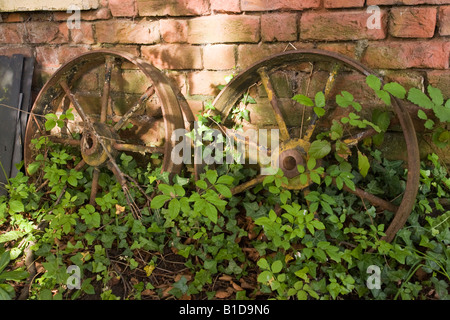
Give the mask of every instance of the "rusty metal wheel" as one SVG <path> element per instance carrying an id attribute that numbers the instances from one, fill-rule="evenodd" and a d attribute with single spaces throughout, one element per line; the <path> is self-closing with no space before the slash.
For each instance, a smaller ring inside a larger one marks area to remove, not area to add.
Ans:
<path id="1" fill-rule="evenodd" d="M 306 194 L 313 183 L 310 179 L 302 184 L 297 165 L 306 166 L 310 146 L 320 133 L 330 129 L 333 119 L 339 119 L 348 114 L 348 110 L 336 106 L 335 97 L 344 90 L 353 93 L 355 101 L 360 102 L 363 107 L 361 115 L 370 117 L 369 113 L 374 107 L 387 108 L 366 84 L 366 76 L 375 73 L 360 63 L 345 56 L 320 50 L 306 50 L 290 51 L 269 57 L 251 66 L 232 79 L 212 104 L 225 121 L 223 126 L 230 130 L 236 123 L 235 110 L 247 109 L 249 122 L 243 121 L 246 128 L 279 128 L 278 167 L 282 169 L 289 182 L 284 187 L 293 190 L 300 190 Z M 405 223 L 409 216 L 414 204 L 419 182 L 419 150 L 414 126 L 408 113 L 398 100 L 391 96 L 392 104 L 390 110 L 396 117 L 391 123 L 392 129 L 403 133 L 407 151 L 407 180 L 400 205 L 394 205 L 390 201 L 369 193 L 357 187 L 353 190 L 344 186 L 345 190 L 352 193 L 378 207 L 396 213 L 386 232 L 384 240 L 391 241 L 397 232 Z M 314 113 L 312 108 L 303 106 L 292 99 L 294 95 L 301 94 L 314 98 L 314 93 L 323 91 L 326 101 L 326 115 L 320 118 Z M 342 139 L 348 148 L 357 148 L 364 139 L 378 134 L 373 128 L 356 130 L 343 128 L 347 137 Z M 236 194 L 255 186 L 263 181 L 266 176 L 259 174 L 254 179 L 243 182 L 232 190 Z M 258 161 L 260 168 L 264 167 Z"/>
<path id="2" fill-rule="evenodd" d="M 48 137 L 50 141 L 74 146 L 79 149 L 82 159 L 75 169 L 80 170 L 85 166 L 93 167 L 90 203 L 95 203 L 98 187 L 100 168 L 107 167 L 113 172 L 124 189 L 127 183 L 115 160 L 119 152 L 130 152 L 149 161 L 152 153 L 162 155 L 162 172 L 178 173 L 182 167 L 171 162 L 170 156 L 173 146 L 171 138 L 173 130 L 185 127 L 185 123 L 193 122 L 192 115 L 183 97 L 170 83 L 167 77 L 159 70 L 150 64 L 128 53 L 105 50 L 100 50 L 82 54 L 64 65 L 49 79 L 40 92 L 34 104 L 27 126 L 24 155 L 26 167 L 35 160 L 36 155 L 42 152 L 34 147 L 31 140 L 42 137 Z M 45 124 L 51 113 L 59 124 L 51 128 L 46 128 Z M 71 108 L 73 116 L 60 118 Z"/>

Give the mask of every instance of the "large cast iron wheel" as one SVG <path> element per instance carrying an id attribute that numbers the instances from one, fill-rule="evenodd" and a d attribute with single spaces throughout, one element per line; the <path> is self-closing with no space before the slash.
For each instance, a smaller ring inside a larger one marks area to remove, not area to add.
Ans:
<path id="1" fill-rule="evenodd" d="M 115 160 L 119 151 L 130 152 L 149 160 L 154 152 L 162 157 L 162 170 L 173 174 L 180 172 L 181 166 L 171 162 L 170 155 L 174 144 L 171 139 L 173 131 L 180 128 L 185 128 L 185 124 L 193 121 L 191 113 L 184 99 L 159 70 L 148 63 L 128 53 L 105 50 L 99 50 L 80 55 L 64 65 L 49 79 L 40 92 L 33 106 L 27 127 L 25 145 L 25 166 L 29 165 L 41 151 L 34 148 L 31 140 L 44 136 L 53 142 L 71 145 L 80 149 L 82 159 L 75 169 L 80 170 L 87 165 L 93 167 L 92 184 L 90 199 L 91 204 L 95 203 L 98 187 L 100 167 L 109 167 L 124 188 L 127 183 Z M 48 132 L 45 127 L 46 115 L 53 114 L 59 116 L 69 109 L 73 110 L 74 119 L 64 119 L 64 126 L 56 126 Z"/>
<path id="2" fill-rule="evenodd" d="M 293 190 L 301 190 L 306 193 L 313 182 L 299 183 L 297 165 L 305 165 L 310 146 L 319 132 L 330 128 L 332 120 L 340 117 L 343 110 L 333 105 L 336 95 L 343 90 L 353 93 L 355 88 L 359 89 L 360 95 L 355 94 L 355 100 L 361 102 L 363 106 L 381 102 L 372 96 L 375 92 L 365 85 L 365 78 L 373 72 L 360 63 L 342 55 L 325 51 L 307 50 L 290 51 L 272 56 L 253 65 L 235 77 L 221 92 L 213 104 L 217 112 L 221 113 L 222 119 L 228 119 L 224 126 L 228 129 L 233 128 L 232 111 L 236 108 L 247 108 L 250 112 L 251 121 L 247 125 L 254 128 L 271 128 L 273 123 L 279 130 L 280 143 L 278 165 L 289 179 L 289 183 L 283 187 Z M 344 189 L 370 202 L 375 206 L 396 213 L 388 228 L 384 240 L 391 241 L 397 232 L 405 223 L 409 216 L 414 204 L 419 182 L 419 150 L 414 126 L 408 112 L 392 95 L 392 111 L 397 118 L 391 123 L 397 123 L 398 128 L 403 134 L 407 149 L 407 168 L 408 172 L 406 185 L 400 205 L 395 206 L 387 199 L 382 199 L 357 187 L 356 190 Z M 319 118 L 312 112 L 312 108 L 306 108 L 293 101 L 292 97 L 297 94 L 309 95 L 312 99 L 317 91 L 323 91 L 327 101 L 327 116 Z M 377 133 L 372 128 L 356 132 L 352 131 L 345 141 L 349 147 L 355 147 L 365 138 L 372 136 Z M 261 183 L 264 178 L 262 174 L 253 179 L 245 182 L 232 189 L 235 194 Z M 256 104 L 243 105 L 243 101 L 248 101 L 248 95 L 256 100 Z M 274 112 L 266 112 L 269 108 Z"/>

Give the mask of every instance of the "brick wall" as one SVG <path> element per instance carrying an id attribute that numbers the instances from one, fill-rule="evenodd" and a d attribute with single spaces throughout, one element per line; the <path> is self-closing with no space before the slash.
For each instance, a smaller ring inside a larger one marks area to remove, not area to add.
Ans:
<path id="1" fill-rule="evenodd" d="M 367 66 L 381 71 L 388 79 L 398 81 L 407 86 L 423 86 L 430 83 L 441 88 L 450 99 L 450 72 L 449 67 L 450 39 L 450 0 L 178 0 L 101 0 L 98 10 L 82 11 L 80 29 L 69 29 L 66 21 L 71 14 L 64 12 L 24 12 L 2 13 L 0 27 L 0 55 L 19 53 L 36 56 L 37 64 L 34 87 L 37 91 L 45 80 L 64 62 L 83 52 L 99 48 L 117 48 L 139 55 L 167 72 L 176 82 L 194 110 L 202 108 L 204 102 L 217 93 L 216 85 L 223 84 L 227 75 L 235 73 L 265 56 L 294 48 L 317 48 L 339 52 L 354 58 L 358 57 Z M 378 5 L 380 9 L 381 29 L 368 29 L 366 23 L 371 14 L 365 11 L 369 5 Z"/>

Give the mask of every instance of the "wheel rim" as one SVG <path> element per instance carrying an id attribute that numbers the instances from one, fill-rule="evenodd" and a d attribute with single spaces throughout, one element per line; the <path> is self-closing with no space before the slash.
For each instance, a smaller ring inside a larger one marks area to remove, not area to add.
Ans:
<path id="1" fill-rule="evenodd" d="M 279 166 L 290 180 L 290 184 L 283 186 L 289 189 L 295 189 L 300 190 L 307 189 L 308 185 L 291 184 L 295 175 L 296 167 L 299 163 L 304 165 L 305 157 L 311 142 L 312 134 L 315 128 L 315 124 L 300 130 L 301 137 L 292 137 L 288 131 L 286 123 L 278 105 L 280 100 L 270 78 L 278 72 L 286 70 L 290 71 L 293 65 L 300 66 L 302 62 L 314 62 L 313 70 L 316 64 L 325 63 L 330 65 L 326 82 L 323 87 L 323 91 L 327 97 L 336 85 L 334 80 L 340 76 L 340 70 L 351 70 L 364 77 L 375 73 L 360 63 L 342 55 L 325 51 L 313 49 L 291 51 L 271 56 L 251 66 L 237 76 L 222 90 L 213 103 L 214 108 L 225 119 L 230 116 L 233 107 L 240 102 L 244 94 L 248 94 L 253 86 L 263 87 L 271 106 L 276 124 L 280 130 Z M 391 96 L 392 110 L 397 117 L 406 143 L 408 160 L 407 165 L 408 172 L 406 186 L 401 204 L 397 207 L 362 190 L 357 188 L 355 194 L 375 204 L 395 213 L 394 217 L 386 231 L 386 235 L 383 240 L 390 242 L 406 222 L 414 205 L 419 183 L 420 164 L 418 144 L 414 127 L 409 114 L 397 99 Z M 252 180 L 236 187 L 233 191 L 236 193 L 241 192 L 263 181 L 263 176 L 258 176 Z M 356 139 L 356 143 L 375 133 L 367 130 Z"/>

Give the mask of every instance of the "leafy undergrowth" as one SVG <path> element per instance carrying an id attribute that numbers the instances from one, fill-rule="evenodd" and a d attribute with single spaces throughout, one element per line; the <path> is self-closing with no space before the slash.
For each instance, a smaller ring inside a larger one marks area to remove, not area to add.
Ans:
<path id="1" fill-rule="evenodd" d="M 41 170 L 30 178 L 20 173 L 7 186 L 11 195 L 0 197 L 0 244 L 0 298 L 16 299 L 24 290 L 28 299 L 349 299 L 448 299 L 450 259 L 449 240 L 450 178 L 435 154 L 422 164 L 420 189 L 414 209 L 407 223 L 390 244 L 380 239 L 393 214 L 382 212 L 354 195 L 342 192 L 334 184 L 319 183 L 304 199 L 304 193 L 285 190 L 281 186 L 285 178 L 281 172 L 266 178 L 264 183 L 233 197 L 229 189 L 257 172 L 237 164 L 225 165 L 206 172 L 199 181 L 194 181 L 189 172 L 174 177 L 174 184 L 169 183 L 168 176 L 151 167 L 140 167 L 132 157 L 122 153 L 119 163 L 121 170 L 141 186 L 130 191 L 142 215 L 137 219 L 131 214 L 122 188 L 109 171 L 102 170 L 99 183 L 101 189 L 94 207 L 88 204 L 92 169 L 79 173 L 73 169 L 80 158 L 67 147 L 52 144 L 47 161 L 43 159 Z M 352 172 L 354 179 L 368 191 L 381 197 L 386 196 L 399 204 L 404 186 L 405 171 L 401 161 L 387 161 L 376 151 L 371 153 L 371 170 L 364 179 L 358 172 Z M 36 273 L 27 278 L 25 252 L 29 245 L 33 251 Z M 329 173 L 337 168 L 330 166 Z M 30 288 L 24 285 L 31 280 Z"/>

